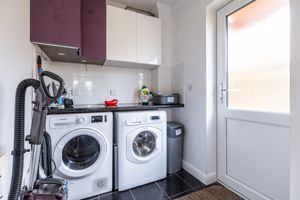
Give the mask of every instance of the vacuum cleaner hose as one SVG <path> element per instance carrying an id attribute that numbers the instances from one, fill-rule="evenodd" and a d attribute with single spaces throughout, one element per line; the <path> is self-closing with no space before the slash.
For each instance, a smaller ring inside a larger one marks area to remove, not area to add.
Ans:
<path id="1" fill-rule="evenodd" d="M 24 129 L 25 107 L 25 101 L 26 89 L 29 87 L 33 87 L 35 90 L 39 88 L 40 82 L 34 79 L 25 79 L 18 85 L 16 93 L 15 102 L 15 114 L 14 145 L 14 149 L 12 153 L 13 155 L 13 168 L 10 189 L 8 199 L 11 200 L 18 200 L 20 193 L 22 185 L 23 171 L 24 155 L 25 151 L 24 146 Z"/>

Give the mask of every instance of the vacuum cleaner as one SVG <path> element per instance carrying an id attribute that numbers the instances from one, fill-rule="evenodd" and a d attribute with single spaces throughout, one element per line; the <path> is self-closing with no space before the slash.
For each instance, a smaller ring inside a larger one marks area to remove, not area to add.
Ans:
<path id="1" fill-rule="evenodd" d="M 41 178 L 38 176 L 39 172 L 40 162 L 42 160 L 41 151 L 46 136 L 45 127 L 46 119 L 49 108 L 49 106 L 61 96 L 64 88 L 64 81 L 60 76 L 48 71 L 44 71 L 40 73 L 40 80 L 30 79 L 26 79 L 19 83 L 16 93 L 15 102 L 15 118 L 14 141 L 14 148 L 12 152 L 13 158 L 13 165 L 10 189 L 8 199 L 11 200 L 19 200 L 17 199 L 25 200 L 56 199 L 63 200 L 67 199 L 67 188 L 64 180 L 55 179 L 50 176 L 45 178 Z M 25 104 L 26 89 L 33 86 L 36 98 L 33 102 L 33 116 L 30 134 L 25 137 L 24 132 Z M 31 151 L 28 179 L 28 183 L 22 188 L 24 157 L 24 153 Z M 26 150 L 24 145 L 26 140 L 31 146 L 31 150 Z M 49 85 L 52 85 L 56 89 L 50 90 Z"/>

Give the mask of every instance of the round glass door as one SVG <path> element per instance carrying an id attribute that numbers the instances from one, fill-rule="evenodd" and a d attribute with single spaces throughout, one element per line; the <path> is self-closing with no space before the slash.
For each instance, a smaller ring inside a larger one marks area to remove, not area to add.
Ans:
<path id="1" fill-rule="evenodd" d="M 87 135 L 79 135 L 69 140 L 65 145 L 62 151 L 62 160 L 65 165 L 69 168 L 73 170 L 82 170 L 87 168 L 94 164 L 97 160 L 100 154 L 101 149 L 99 143 L 94 137 Z"/>
<path id="2" fill-rule="evenodd" d="M 85 128 L 77 129 L 65 134 L 65 136 L 60 139 L 56 145 L 54 149 L 53 158 L 58 170 L 65 175 L 69 177 L 80 177 L 85 176 L 99 169 L 105 159 L 107 155 L 107 141 L 102 132 L 94 131 L 96 130 Z"/>
<path id="3" fill-rule="evenodd" d="M 149 155 L 155 150 L 156 146 L 156 138 L 154 134 L 152 132 L 148 131 L 144 131 L 140 133 L 135 137 L 132 145 L 133 151 L 137 157 L 138 156 L 141 157 L 145 157 Z"/>

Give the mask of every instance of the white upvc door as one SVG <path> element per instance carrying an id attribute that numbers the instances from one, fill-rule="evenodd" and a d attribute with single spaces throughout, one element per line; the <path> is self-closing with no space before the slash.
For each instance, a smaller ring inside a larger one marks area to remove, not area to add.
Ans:
<path id="1" fill-rule="evenodd" d="M 218 134 L 218 180 L 249 199 L 258 200 L 289 200 L 289 104 L 290 100 L 289 87 L 289 8 L 288 0 L 278 0 L 274 1 L 264 0 L 233 0 L 217 12 L 217 61 L 218 103 L 217 107 L 218 120 L 217 124 Z"/>

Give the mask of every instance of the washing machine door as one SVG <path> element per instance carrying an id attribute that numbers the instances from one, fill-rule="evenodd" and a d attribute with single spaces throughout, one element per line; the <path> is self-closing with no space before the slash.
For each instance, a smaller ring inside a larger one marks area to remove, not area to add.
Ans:
<path id="1" fill-rule="evenodd" d="M 95 130 L 86 128 L 77 129 L 68 133 L 59 141 L 55 147 L 53 155 L 56 169 L 57 170 L 66 176 L 71 177 L 80 177 L 85 176 L 92 173 L 99 168 L 106 158 L 108 149 L 107 148 L 107 141 L 103 134 Z"/>
<path id="2" fill-rule="evenodd" d="M 162 132 L 158 129 L 150 127 L 142 127 L 128 134 L 127 137 L 126 149 L 127 153 L 127 159 L 132 162 L 138 164 L 149 162 L 157 157 L 162 151 L 163 146 L 162 148 L 163 141 Z"/>

